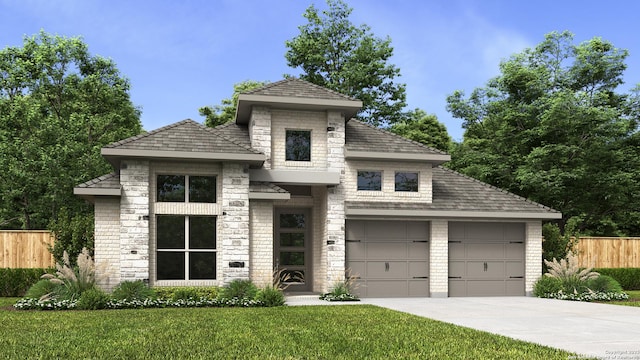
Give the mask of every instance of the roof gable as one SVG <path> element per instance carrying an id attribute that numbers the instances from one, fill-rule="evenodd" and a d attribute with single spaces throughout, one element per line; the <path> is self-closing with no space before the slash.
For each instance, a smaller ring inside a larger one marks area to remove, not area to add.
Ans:
<path id="1" fill-rule="evenodd" d="M 245 94 L 270 96 L 287 97 L 292 97 L 314 99 L 345 100 L 354 101 L 356 99 L 312 83 L 307 81 L 292 77 L 283 80 L 268 84 L 262 87 L 242 93 Z"/>

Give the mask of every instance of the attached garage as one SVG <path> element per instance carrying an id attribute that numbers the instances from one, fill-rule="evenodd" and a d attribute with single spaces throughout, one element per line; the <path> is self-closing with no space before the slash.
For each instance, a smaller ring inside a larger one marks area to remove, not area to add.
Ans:
<path id="1" fill-rule="evenodd" d="M 525 223 L 463 222 L 449 222 L 449 275 L 448 288 L 450 297 L 475 296 L 525 296 Z"/>
<path id="2" fill-rule="evenodd" d="M 351 275 L 358 277 L 358 287 L 356 291 L 360 297 L 422 297 L 429 296 L 429 223 L 422 221 L 381 221 L 347 220 L 346 225 L 346 268 L 351 271 Z"/>

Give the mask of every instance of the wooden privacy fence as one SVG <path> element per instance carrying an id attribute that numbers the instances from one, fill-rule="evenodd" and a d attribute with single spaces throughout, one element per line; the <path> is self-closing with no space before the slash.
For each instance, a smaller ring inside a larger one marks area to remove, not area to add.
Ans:
<path id="1" fill-rule="evenodd" d="M 579 266 L 583 267 L 606 268 L 640 268 L 640 237 L 629 238 L 607 237 L 580 237 L 576 248 L 578 257 Z"/>
<path id="2" fill-rule="evenodd" d="M 36 231 L 28 230 L 24 231 L 16 230 L 0 230 L 0 250 L 2 251 L 0 259 L 0 268 L 46 268 L 53 267 L 55 263 L 53 257 L 48 248 L 53 245 L 54 238 L 50 231 Z"/>

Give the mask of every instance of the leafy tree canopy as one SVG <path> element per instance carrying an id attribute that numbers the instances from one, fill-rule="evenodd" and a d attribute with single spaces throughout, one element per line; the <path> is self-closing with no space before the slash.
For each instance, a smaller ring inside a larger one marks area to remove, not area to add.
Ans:
<path id="1" fill-rule="evenodd" d="M 361 119 L 375 126 L 394 124 L 403 118 L 402 110 L 406 104 L 405 84 L 398 83 L 397 79 L 400 75 L 400 70 L 392 64 L 387 63 L 393 54 L 390 37 L 381 38 L 375 37 L 368 25 L 355 26 L 349 19 L 352 9 L 342 0 L 327 0 L 328 9 L 320 13 L 312 4 L 303 15 L 308 20 L 307 24 L 299 26 L 300 34 L 286 42 L 287 50 L 285 57 L 289 66 L 302 69 L 303 73 L 300 78 L 363 101 L 363 109 L 359 115 Z"/>
<path id="2" fill-rule="evenodd" d="M 139 110 L 129 101 L 129 81 L 121 76 L 113 61 L 89 53 L 87 45 L 79 38 L 69 38 L 50 35 L 42 31 L 37 36 L 25 37 L 23 47 L 7 47 L 0 51 L 0 168 L 3 172 L 0 184 L 0 227 L 14 229 L 43 229 L 56 220 L 61 208 L 66 206 L 65 216 L 74 217 L 78 214 L 91 214 L 84 201 L 73 195 L 73 186 L 111 171 L 110 166 L 100 157 L 100 148 L 106 144 L 141 133 Z"/>
<path id="3" fill-rule="evenodd" d="M 578 230 L 599 235 L 640 235 L 640 160 L 638 126 L 640 105 L 638 88 L 628 94 L 616 93 L 626 67 L 627 51 L 616 48 L 609 42 L 597 37 L 577 45 L 573 44 L 573 35 L 568 32 L 547 34 L 545 40 L 535 47 L 514 55 L 500 65 L 501 75 L 488 81 L 485 87 L 474 90 L 468 98 L 460 90 L 448 97 L 448 110 L 456 117 L 464 120 L 465 133 L 463 142 L 452 151 L 452 167 L 464 173 L 562 211 L 565 218 L 576 217 L 580 224 Z"/>
<path id="4" fill-rule="evenodd" d="M 417 108 L 406 113 L 406 119 L 392 125 L 388 130 L 401 136 L 448 153 L 452 144 L 452 140 L 448 133 L 445 125 L 437 120 L 436 114 L 428 114 L 423 110 Z"/>
<path id="5" fill-rule="evenodd" d="M 233 94 L 232 94 L 231 98 L 223 99 L 220 105 L 200 107 L 199 114 L 205 117 L 205 126 L 214 127 L 233 121 L 235 118 L 239 94 L 248 91 L 261 87 L 270 83 L 267 81 L 262 81 L 246 80 L 242 82 L 234 84 Z"/>

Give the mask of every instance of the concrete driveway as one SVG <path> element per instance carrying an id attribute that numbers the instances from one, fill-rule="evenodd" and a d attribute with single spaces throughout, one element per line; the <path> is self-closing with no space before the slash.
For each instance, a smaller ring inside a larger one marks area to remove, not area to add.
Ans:
<path id="1" fill-rule="evenodd" d="M 364 299 L 359 303 L 370 304 L 488 332 L 586 355 L 607 359 L 640 359 L 640 308 L 593 303 L 588 303 L 528 297 L 476 297 L 474 298 L 406 298 Z"/>

